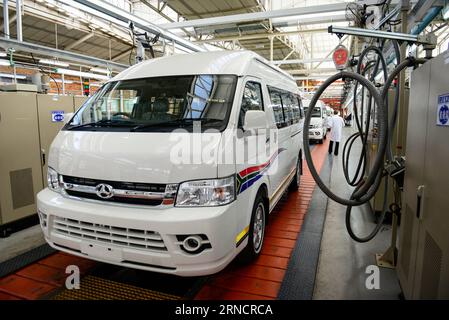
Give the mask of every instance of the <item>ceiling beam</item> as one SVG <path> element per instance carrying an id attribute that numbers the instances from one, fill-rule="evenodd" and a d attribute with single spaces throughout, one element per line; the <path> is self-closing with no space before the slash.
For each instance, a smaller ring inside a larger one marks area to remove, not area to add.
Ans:
<path id="1" fill-rule="evenodd" d="M 92 32 L 85 35 L 79 39 L 72 43 L 64 47 L 65 50 L 70 50 L 86 41 L 91 38 L 95 35 L 94 32 Z"/>
<path id="2" fill-rule="evenodd" d="M 256 12 L 207 18 L 177 22 L 161 25 L 162 28 L 167 29 L 207 26 L 225 24 L 230 24 L 242 22 L 266 20 L 275 18 L 288 17 L 303 15 L 316 14 L 340 11 L 345 11 L 349 2 L 343 2 L 341 3 L 337 3 L 322 5 L 292 8 L 288 8 L 276 10 Z M 366 0 L 364 1 L 356 1 L 357 4 L 377 4 L 379 0 Z M 396 4 L 399 0 L 393 1 L 391 1 Z"/>
<path id="3" fill-rule="evenodd" d="M 129 48 L 118 54 L 111 58 L 113 59 L 110 60 L 115 61 L 120 60 L 122 58 L 128 55 L 129 57 L 130 51 L 134 48 Z"/>

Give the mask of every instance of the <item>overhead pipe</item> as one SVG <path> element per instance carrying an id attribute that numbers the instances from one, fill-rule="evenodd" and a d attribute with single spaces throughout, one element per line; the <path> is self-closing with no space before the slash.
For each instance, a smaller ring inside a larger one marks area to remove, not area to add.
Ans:
<path id="1" fill-rule="evenodd" d="M 434 7 L 430 9 L 428 13 L 424 16 L 423 20 L 413 27 L 411 31 L 411 34 L 416 35 L 420 34 L 434 19 L 440 13 L 443 8 L 444 7 L 437 6 L 439 7 Z"/>

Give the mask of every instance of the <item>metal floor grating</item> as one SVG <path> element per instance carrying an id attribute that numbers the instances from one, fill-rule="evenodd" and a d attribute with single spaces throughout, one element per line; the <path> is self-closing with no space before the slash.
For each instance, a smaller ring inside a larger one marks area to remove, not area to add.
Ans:
<path id="1" fill-rule="evenodd" d="M 105 279 L 90 275 L 89 275 L 81 279 L 80 285 L 80 289 L 73 289 L 71 290 L 65 289 L 54 297 L 53 300 L 179 300 L 181 297 L 138 287 Z"/>

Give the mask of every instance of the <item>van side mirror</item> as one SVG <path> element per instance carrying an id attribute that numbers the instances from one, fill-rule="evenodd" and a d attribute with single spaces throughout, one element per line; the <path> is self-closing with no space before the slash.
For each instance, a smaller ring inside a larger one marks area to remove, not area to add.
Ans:
<path id="1" fill-rule="evenodd" d="M 265 129 L 266 127 L 266 115 L 264 111 L 258 110 L 248 110 L 245 114 L 244 124 L 243 128 L 245 131 L 250 130 Z"/>

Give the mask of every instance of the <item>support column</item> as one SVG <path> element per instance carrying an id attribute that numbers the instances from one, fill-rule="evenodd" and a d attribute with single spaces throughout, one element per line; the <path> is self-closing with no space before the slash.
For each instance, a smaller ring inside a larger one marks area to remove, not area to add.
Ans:
<path id="1" fill-rule="evenodd" d="M 21 42 L 23 41 L 22 24 L 22 0 L 16 0 L 16 17 L 17 35 L 17 40 Z"/>
<path id="2" fill-rule="evenodd" d="M 4 37 L 8 39 L 10 38 L 9 33 L 10 35 L 9 28 L 9 16 L 8 0 L 3 0 L 3 9 L 4 27 Z"/>

